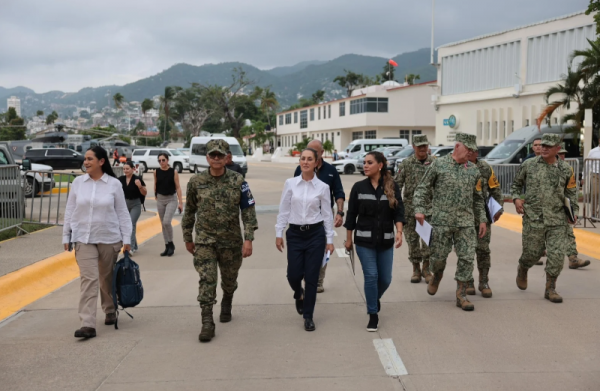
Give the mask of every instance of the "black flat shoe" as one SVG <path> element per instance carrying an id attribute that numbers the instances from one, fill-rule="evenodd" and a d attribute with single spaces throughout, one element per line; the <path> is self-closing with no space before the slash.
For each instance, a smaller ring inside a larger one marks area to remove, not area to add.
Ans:
<path id="1" fill-rule="evenodd" d="M 295 301 L 296 309 L 298 313 L 298 314 L 302 315 L 303 313 L 303 299 L 296 299 Z"/>
<path id="2" fill-rule="evenodd" d="M 367 326 L 367 331 L 372 332 L 376 332 L 378 329 L 378 315 L 376 314 L 369 314 L 369 322 Z"/>
<path id="3" fill-rule="evenodd" d="M 305 319 L 304 320 L 304 326 L 306 331 L 314 331 L 315 329 L 315 325 L 312 319 L 307 319 L 309 318 Z"/>
<path id="4" fill-rule="evenodd" d="M 83 338 L 87 339 L 96 337 L 96 329 L 87 327 L 83 327 L 75 331 L 74 336 L 76 338 Z"/>

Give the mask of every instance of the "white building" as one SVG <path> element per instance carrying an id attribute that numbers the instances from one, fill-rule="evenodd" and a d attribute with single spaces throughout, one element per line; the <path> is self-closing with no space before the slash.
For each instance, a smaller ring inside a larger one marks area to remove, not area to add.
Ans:
<path id="1" fill-rule="evenodd" d="M 438 48 L 439 67 L 438 72 L 438 86 L 435 90 L 436 110 L 436 144 L 451 144 L 457 131 L 476 134 L 479 145 L 493 145 L 501 142 L 513 131 L 533 124 L 546 106 L 544 95 L 548 88 L 555 85 L 567 71 L 567 66 L 571 53 L 577 49 L 586 49 L 589 45 L 586 39 L 595 40 L 595 26 L 592 16 L 581 12 L 497 33 L 490 34 L 459 42 L 447 44 Z M 551 120 L 552 124 L 559 122 L 564 112 L 557 111 Z"/>
<path id="2" fill-rule="evenodd" d="M 12 107 L 15 108 L 16 112 L 19 117 L 21 117 L 21 103 L 20 99 L 14 96 L 11 96 L 11 97 L 7 99 L 7 110 Z"/>
<path id="3" fill-rule="evenodd" d="M 277 131 L 278 145 L 286 152 L 296 143 L 306 137 L 324 141 L 331 140 L 336 150 L 341 151 L 354 139 L 406 138 L 410 143 L 414 134 L 426 134 L 432 141 L 435 136 L 435 112 L 431 100 L 432 89 L 430 85 L 436 85 L 434 81 L 413 85 L 403 85 L 393 82 L 387 82 L 380 86 L 372 86 L 354 91 L 351 97 L 278 113 L 277 118 Z"/>

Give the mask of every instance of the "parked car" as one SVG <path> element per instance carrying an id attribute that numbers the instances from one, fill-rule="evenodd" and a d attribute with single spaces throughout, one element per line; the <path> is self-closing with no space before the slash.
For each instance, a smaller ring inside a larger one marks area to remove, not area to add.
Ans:
<path id="1" fill-rule="evenodd" d="M 450 153 L 454 150 L 454 146 L 439 146 L 437 147 L 430 147 L 430 155 L 435 157 L 437 158 L 442 157 Z"/>
<path id="2" fill-rule="evenodd" d="M 367 153 L 367 152 L 360 154 L 357 159 L 356 169 L 363 175 L 365 175 L 364 172 L 364 159 Z"/>
<path id="3" fill-rule="evenodd" d="M 233 162 L 239 164 L 242 169 L 244 178 L 248 171 L 248 166 L 246 157 L 237 139 L 233 137 L 227 137 L 224 135 L 219 134 L 219 135 L 214 134 L 210 136 L 193 137 L 190 144 L 190 172 L 195 172 L 197 173 L 208 168 L 208 162 L 206 156 L 206 144 L 213 139 L 224 139 L 229 144 L 229 148 L 232 154 L 232 158 Z"/>
<path id="4" fill-rule="evenodd" d="M 358 163 L 358 159 L 341 159 L 343 160 L 338 160 L 331 163 L 338 172 L 338 173 L 343 174 L 351 175 L 352 174 L 356 171 L 356 167 Z"/>
<path id="5" fill-rule="evenodd" d="M 39 194 L 43 191 L 51 191 L 55 184 L 54 179 L 53 171 L 52 167 L 46 165 L 30 163 L 30 169 L 31 171 L 23 169 L 21 164 L 21 177 L 25 197 L 32 197 Z M 6 146 L 0 144 L 0 165 L 8 165 L 17 164 Z M 35 189 L 35 195 L 34 192 L 34 187 Z"/>
<path id="6" fill-rule="evenodd" d="M 482 158 L 486 157 L 489 153 L 495 146 L 478 146 L 478 158 Z"/>
<path id="7" fill-rule="evenodd" d="M 388 163 L 387 169 L 393 174 L 394 176 L 397 171 L 396 168 L 396 162 L 399 158 L 399 156 L 403 150 L 404 149 L 398 149 L 400 150 L 395 150 L 388 155 L 390 156 L 386 156 Z"/>
<path id="8" fill-rule="evenodd" d="M 26 151 L 24 158 L 29 160 L 32 163 L 41 164 L 49 166 L 53 169 L 56 170 L 81 169 L 82 173 L 86 171 L 84 164 L 84 155 L 73 150 L 62 148 L 36 148 Z"/>
<path id="9" fill-rule="evenodd" d="M 177 148 L 177 150 L 188 156 L 190 156 L 190 148 Z"/>
<path id="10" fill-rule="evenodd" d="M 158 155 L 161 153 L 167 153 L 169 156 L 169 165 L 175 169 L 179 173 L 189 169 L 189 157 L 180 152 L 175 149 L 149 148 L 143 148 L 139 149 L 134 149 L 132 156 L 132 162 L 139 165 L 138 171 L 142 173 L 146 172 L 150 169 L 157 169 L 161 166 L 158 161 Z"/>
<path id="11" fill-rule="evenodd" d="M 408 144 L 408 140 L 404 139 L 358 139 L 351 142 L 343 151 L 339 152 L 340 157 L 346 158 L 357 159 L 360 154 L 365 152 L 369 152 L 383 147 L 406 147 Z"/>

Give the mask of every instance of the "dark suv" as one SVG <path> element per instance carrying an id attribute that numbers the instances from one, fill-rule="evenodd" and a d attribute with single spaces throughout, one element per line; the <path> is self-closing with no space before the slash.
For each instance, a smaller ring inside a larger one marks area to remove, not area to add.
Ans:
<path id="1" fill-rule="evenodd" d="M 85 173 L 85 166 L 83 165 L 84 159 L 84 155 L 70 149 L 58 148 L 46 148 L 42 149 L 31 149 L 26 152 L 24 158 L 29 159 L 32 163 L 43 164 L 50 166 L 55 170 L 68 169 L 80 169 Z"/>

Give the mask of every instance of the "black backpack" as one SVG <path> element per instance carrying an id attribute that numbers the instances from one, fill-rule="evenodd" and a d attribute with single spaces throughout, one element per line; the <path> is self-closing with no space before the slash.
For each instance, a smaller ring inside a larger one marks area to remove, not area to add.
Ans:
<path id="1" fill-rule="evenodd" d="M 114 267 L 113 274 L 112 295 L 117 317 L 115 324 L 115 329 L 118 329 L 118 306 L 120 305 L 124 312 L 133 319 L 133 316 L 126 311 L 125 308 L 135 307 L 142 301 L 144 292 L 142 283 L 140 277 L 139 265 L 131 259 L 128 251 L 125 251 L 123 258 L 117 261 Z"/>

